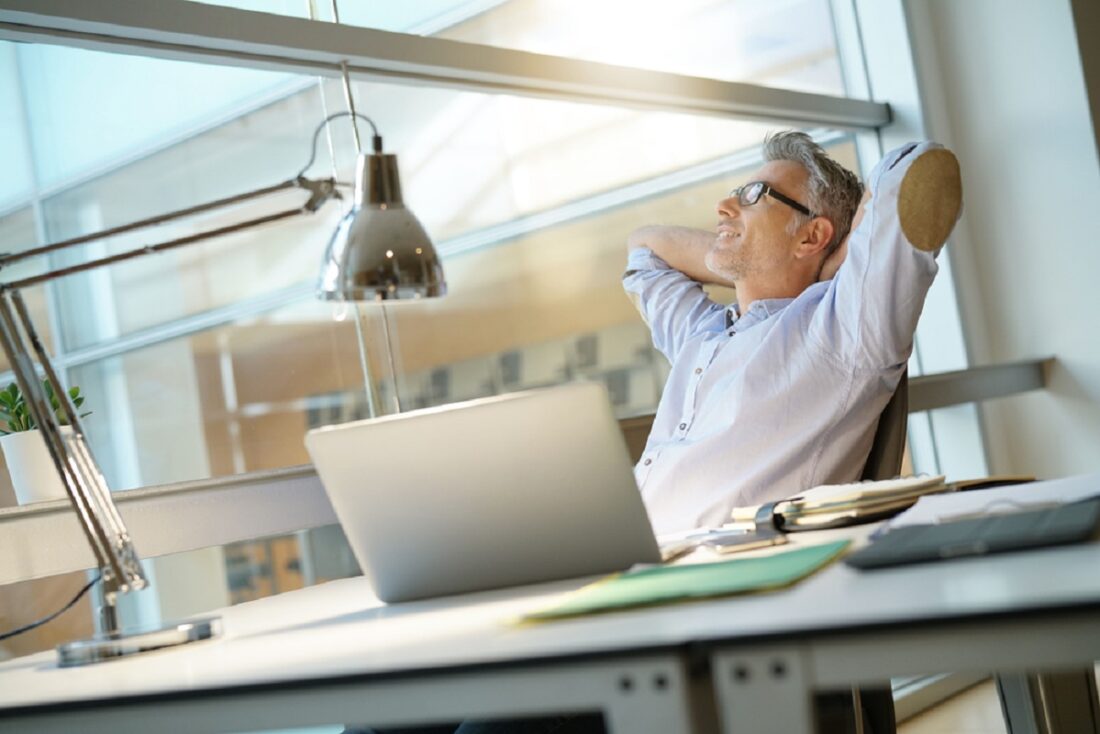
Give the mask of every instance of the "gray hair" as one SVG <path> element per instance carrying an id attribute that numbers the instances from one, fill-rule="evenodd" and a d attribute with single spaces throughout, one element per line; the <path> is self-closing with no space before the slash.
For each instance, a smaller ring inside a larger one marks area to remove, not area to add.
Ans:
<path id="1" fill-rule="evenodd" d="M 804 202 L 814 213 L 829 220 L 834 225 L 834 233 L 825 250 L 826 257 L 837 249 L 849 232 L 853 218 L 862 198 L 863 188 L 856 175 L 830 158 L 821 146 L 805 133 L 796 131 L 782 131 L 765 137 L 763 153 L 765 161 L 792 161 L 800 164 L 808 172 L 807 189 L 808 201 Z M 790 228 L 791 234 L 810 219 L 799 213 Z"/>

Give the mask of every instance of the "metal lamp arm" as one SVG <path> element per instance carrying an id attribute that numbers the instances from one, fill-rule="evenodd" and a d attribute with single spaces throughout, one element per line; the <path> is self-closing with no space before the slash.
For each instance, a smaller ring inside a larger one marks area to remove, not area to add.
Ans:
<path id="1" fill-rule="evenodd" d="M 40 430 L 51 458 L 79 517 L 81 526 L 103 575 L 106 595 L 110 601 L 116 593 L 144 588 L 147 583 L 124 525 L 111 499 L 105 481 L 88 452 L 78 417 L 73 424 L 74 433 L 68 445 L 40 381 L 30 355 L 37 355 L 60 403 L 71 417 L 76 417 L 75 409 L 51 366 L 30 320 L 29 314 L 19 292 L 5 288 L 0 294 L 0 344 L 7 355 L 13 372 L 27 402 L 28 409 Z"/>
<path id="2" fill-rule="evenodd" d="M 313 134 L 310 158 L 294 178 L 274 185 L 125 224 L 92 233 L 14 253 L 0 254 L 0 269 L 17 262 L 82 244 L 150 227 L 229 206 L 282 191 L 297 188 L 309 192 L 310 198 L 298 209 L 290 210 L 268 218 L 260 218 L 198 235 L 183 241 L 173 241 L 182 245 L 199 238 L 214 237 L 296 214 L 316 211 L 331 198 L 339 198 L 334 179 L 311 179 L 304 176 L 315 161 L 320 134 L 331 121 L 343 117 L 352 117 L 364 120 L 371 126 L 374 153 L 382 153 L 382 139 L 373 120 L 362 113 L 342 111 L 329 115 L 318 125 Z M 119 260 L 104 258 L 86 264 L 91 267 L 110 264 Z M 23 287 L 32 283 L 21 281 L 7 285 L 12 288 Z M 55 278 L 70 273 L 66 271 L 57 271 Z M 41 282 L 43 276 L 33 282 Z"/>
<path id="3" fill-rule="evenodd" d="M 261 195 L 292 188 L 300 188 L 310 192 L 310 197 L 302 206 L 215 229 L 201 232 L 152 245 L 147 245 L 82 263 L 49 271 L 5 284 L 0 287 L 18 289 L 108 265 L 156 253 L 259 226 L 302 214 L 314 212 L 330 199 L 340 197 L 333 179 L 316 180 L 297 178 L 282 184 L 185 210 L 191 214 L 218 208 Z M 53 251 L 116 234 L 120 231 L 131 231 L 141 228 L 135 225 L 126 226 L 38 248 L 38 254 Z M 0 258 L 0 266 L 30 256 L 28 252 Z M 183 216 L 176 213 L 157 218 L 153 225 Z M 142 226 L 151 226 L 147 219 Z"/>
<path id="4" fill-rule="evenodd" d="M 171 213 L 152 217 L 89 234 L 54 243 L 44 245 L 19 252 L 0 255 L 0 268 L 30 258 L 120 234 L 161 224 L 196 214 L 224 207 L 269 194 L 293 188 L 299 185 L 295 178 L 275 185 L 183 209 Z"/>

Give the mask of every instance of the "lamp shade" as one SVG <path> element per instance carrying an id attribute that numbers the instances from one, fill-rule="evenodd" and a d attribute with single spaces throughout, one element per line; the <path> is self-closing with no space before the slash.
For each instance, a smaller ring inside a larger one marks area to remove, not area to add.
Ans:
<path id="1" fill-rule="evenodd" d="M 322 264 L 317 294 L 320 299 L 339 301 L 379 301 L 435 297 L 445 295 L 446 287 L 442 267 L 430 239 L 415 215 L 405 207 L 402 198 L 396 156 L 389 154 L 360 154 L 357 162 L 355 204 L 338 225 L 326 249 Z"/>

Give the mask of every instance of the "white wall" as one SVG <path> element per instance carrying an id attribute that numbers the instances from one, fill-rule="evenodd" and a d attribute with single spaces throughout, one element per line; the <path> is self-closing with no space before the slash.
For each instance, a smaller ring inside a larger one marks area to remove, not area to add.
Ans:
<path id="1" fill-rule="evenodd" d="M 984 364 L 1047 356 L 1057 357 L 1047 390 L 990 402 L 983 407 L 991 473 L 1022 472 L 1048 477 L 1100 470 L 1100 169 L 1070 0 L 911 0 L 908 6 L 930 131 L 955 149 L 963 167 L 966 207 L 951 254 L 972 364 Z M 1093 96 L 1100 94 L 1100 83 L 1092 69 Z"/>

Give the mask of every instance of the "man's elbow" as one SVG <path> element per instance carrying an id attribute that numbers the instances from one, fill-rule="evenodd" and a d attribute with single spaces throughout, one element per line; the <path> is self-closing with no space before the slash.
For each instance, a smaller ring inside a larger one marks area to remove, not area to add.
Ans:
<path id="1" fill-rule="evenodd" d="M 646 248 L 653 249 L 653 244 L 656 235 L 661 228 L 654 225 L 648 225 L 636 229 L 629 234 L 627 238 L 627 249 L 630 251 L 641 248 Z"/>

